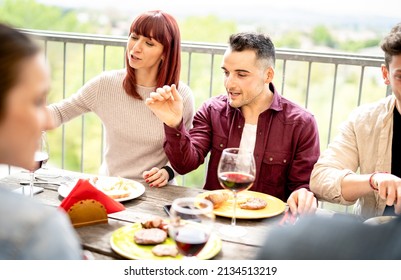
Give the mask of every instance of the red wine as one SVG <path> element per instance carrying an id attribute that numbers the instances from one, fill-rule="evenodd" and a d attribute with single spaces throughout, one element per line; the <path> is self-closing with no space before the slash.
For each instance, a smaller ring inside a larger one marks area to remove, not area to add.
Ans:
<path id="1" fill-rule="evenodd" d="M 223 188 L 238 192 L 241 191 L 248 189 L 251 187 L 254 181 L 255 177 L 251 175 L 243 173 L 235 172 L 223 172 L 219 174 L 219 180 Z"/>
<path id="2" fill-rule="evenodd" d="M 41 168 L 42 168 L 43 164 L 46 164 L 47 160 L 48 162 L 49 157 L 48 153 L 42 152 L 35 152 L 34 161 L 36 162 L 35 169 L 31 171 L 35 171 Z"/>
<path id="3" fill-rule="evenodd" d="M 175 238 L 174 238 L 178 249 L 180 253 L 186 256 L 196 256 L 203 248 L 206 244 L 208 240 L 209 235 L 205 232 L 198 228 L 182 228 L 176 232 Z"/>

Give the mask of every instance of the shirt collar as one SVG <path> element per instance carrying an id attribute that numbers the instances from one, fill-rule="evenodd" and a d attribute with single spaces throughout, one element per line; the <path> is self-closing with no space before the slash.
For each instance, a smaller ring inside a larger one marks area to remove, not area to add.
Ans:
<path id="1" fill-rule="evenodd" d="M 276 89 L 273 83 L 269 83 L 269 88 L 272 93 L 273 91 L 273 100 L 271 105 L 269 109 L 271 109 L 277 111 L 282 111 L 283 107 L 282 108 L 281 96 Z"/>

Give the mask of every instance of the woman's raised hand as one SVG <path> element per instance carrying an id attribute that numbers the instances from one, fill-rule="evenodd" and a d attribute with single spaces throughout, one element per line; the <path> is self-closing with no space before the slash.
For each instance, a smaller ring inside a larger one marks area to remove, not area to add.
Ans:
<path id="1" fill-rule="evenodd" d="M 158 118 L 168 126 L 176 128 L 181 123 L 183 114 L 183 103 L 182 98 L 178 92 L 174 83 L 171 87 L 166 85 L 161 88 L 157 88 L 156 92 L 151 92 L 150 97 L 145 100 L 145 104 L 149 107 Z"/>

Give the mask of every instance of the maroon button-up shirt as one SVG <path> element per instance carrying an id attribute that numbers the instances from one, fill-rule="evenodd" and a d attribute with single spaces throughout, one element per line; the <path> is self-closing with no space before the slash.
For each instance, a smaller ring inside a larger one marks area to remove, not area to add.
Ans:
<path id="1" fill-rule="evenodd" d="M 291 192 L 300 188 L 309 188 L 309 180 L 312 169 L 320 154 L 318 128 L 313 115 L 303 108 L 278 94 L 273 85 L 269 84 L 274 96 L 270 108 L 260 114 L 257 125 L 257 132 L 254 153 L 256 164 L 256 174 L 255 181 L 250 190 L 266 193 L 286 201 Z M 245 120 L 240 109 L 231 107 L 228 102 L 227 94 L 208 99 L 196 113 L 193 123 L 193 128 L 187 132 L 182 124 L 176 129 L 165 126 L 166 140 L 164 144 L 164 148 L 172 166 L 178 173 L 185 174 L 198 168 L 204 161 L 207 154 L 211 152 L 208 164 L 207 175 L 204 189 L 213 190 L 222 188 L 218 180 L 217 171 L 219 160 L 223 150 L 228 147 L 239 147 Z"/>

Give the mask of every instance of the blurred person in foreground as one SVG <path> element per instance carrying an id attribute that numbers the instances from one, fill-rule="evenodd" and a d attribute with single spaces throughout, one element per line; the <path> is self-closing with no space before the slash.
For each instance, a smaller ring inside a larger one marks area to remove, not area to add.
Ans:
<path id="1" fill-rule="evenodd" d="M 0 24 L 0 163 L 24 168 L 30 170 L 34 168 L 34 155 L 37 143 L 48 117 L 46 110 L 46 98 L 50 85 L 49 71 L 42 53 L 32 40 L 10 26 Z M 6 190 L 6 186 L 0 184 L 0 259 L 40 259 L 44 260 L 57 259 L 82 259 L 83 255 L 80 243 L 67 215 L 56 208 L 45 206 L 36 202 L 25 196 Z"/>
<path id="2" fill-rule="evenodd" d="M 347 205 L 355 204 L 354 209 L 356 214 L 360 215 L 365 219 L 382 215 L 397 215 L 401 213 L 401 90 L 401 22 L 393 27 L 389 34 L 382 40 L 381 47 L 384 52 L 385 63 L 381 67 L 382 74 L 385 84 L 391 86 L 393 94 L 374 103 L 360 106 L 350 115 L 347 121 L 343 123 L 339 134 L 320 157 L 312 172 L 310 186 L 311 190 L 316 194 L 319 199 Z"/>
<path id="3" fill-rule="evenodd" d="M 85 85 L 69 98 L 48 106 L 48 110 L 55 125 L 51 125 L 46 129 L 53 129 L 70 120 L 88 112 L 94 112 L 101 120 L 105 128 L 105 147 L 104 160 L 99 171 L 100 175 L 121 177 L 141 181 L 145 180 L 151 187 L 164 187 L 168 182 L 175 183 L 174 177 L 175 173 L 169 165 L 163 149 L 164 133 L 163 124 L 143 102 L 156 88 L 166 85 L 176 84 L 184 104 L 183 117 L 186 128 L 190 128 L 194 113 L 194 99 L 191 89 L 185 84 L 179 80 L 181 67 L 181 40 L 179 27 L 175 19 L 169 14 L 159 10 L 143 12 L 135 18 L 130 26 L 125 57 L 126 67 L 122 69 L 106 71 L 88 81 Z"/>
<path id="4" fill-rule="evenodd" d="M 332 218 L 316 215 L 302 218 L 297 221 L 295 225 L 290 225 L 279 228 L 271 229 L 268 233 L 262 247 L 257 251 L 256 259 L 283 260 L 380 260 L 401 259 L 401 217 L 397 217 L 381 224 L 374 224 L 364 223 L 359 219 L 349 214 L 335 214 Z"/>
<path id="5" fill-rule="evenodd" d="M 196 169 L 203 163 L 207 154 L 211 152 L 204 189 L 211 190 L 221 189 L 217 175 L 217 168 L 223 149 L 230 147 L 241 147 L 253 152 L 256 163 L 256 175 L 254 183 L 250 190 L 269 194 L 287 202 L 293 215 L 315 212 L 317 204 L 316 198 L 309 190 L 310 173 L 319 156 L 319 143 L 318 130 L 314 117 L 311 113 L 280 95 L 273 84 L 275 61 L 275 47 L 268 35 L 256 33 L 239 33 L 230 36 L 229 45 L 223 57 L 222 68 L 224 75 L 224 83 L 227 93 L 208 99 L 200 108 L 195 115 L 192 129 L 188 131 L 184 126 L 182 110 L 183 102 L 174 85 L 156 89 L 146 101 L 150 109 L 164 122 L 166 139 L 164 149 L 174 169 L 182 175 Z"/>

